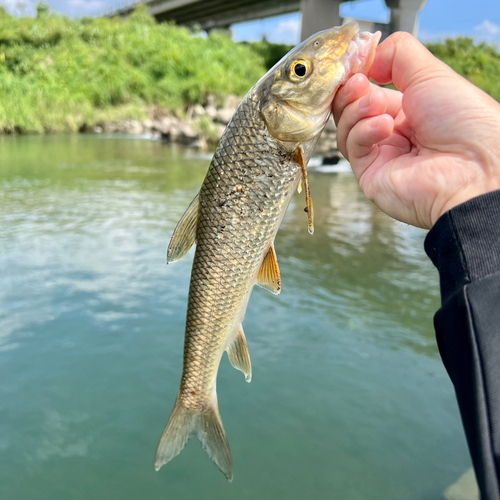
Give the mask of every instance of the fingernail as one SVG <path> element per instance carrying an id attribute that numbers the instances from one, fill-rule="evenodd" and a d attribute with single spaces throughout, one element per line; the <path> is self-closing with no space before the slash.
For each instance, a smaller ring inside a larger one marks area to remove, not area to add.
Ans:
<path id="1" fill-rule="evenodd" d="M 377 128 L 379 125 L 381 120 L 381 116 L 376 116 L 378 117 L 374 117 L 370 122 L 370 126 L 373 128 Z"/>
<path id="2" fill-rule="evenodd" d="M 350 92 L 351 88 L 351 79 L 349 79 L 346 83 L 341 90 L 341 94 L 344 96 L 348 96 Z"/>
<path id="3" fill-rule="evenodd" d="M 370 107 L 371 102 L 372 98 L 372 93 L 370 93 L 366 95 L 359 101 L 359 105 L 358 106 L 360 110 L 364 110 Z"/>

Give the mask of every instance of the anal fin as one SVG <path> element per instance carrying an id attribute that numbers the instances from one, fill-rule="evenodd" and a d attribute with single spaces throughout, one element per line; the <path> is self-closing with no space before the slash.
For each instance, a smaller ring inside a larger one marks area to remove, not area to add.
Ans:
<path id="1" fill-rule="evenodd" d="M 241 323 L 239 328 L 231 345 L 228 347 L 227 351 L 229 359 L 233 367 L 243 372 L 245 376 L 245 381 L 250 382 L 252 377 L 251 363 L 248 348 Z"/>
<path id="2" fill-rule="evenodd" d="M 276 295 L 280 294 L 281 288 L 281 279 L 274 244 L 272 243 L 263 261 L 257 277 L 257 285 L 267 290 Z"/>
<path id="3" fill-rule="evenodd" d="M 167 254 L 167 264 L 170 263 L 175 262 L 183 258 L 195 242 L 196 240 L 196 231 L 198 222 L 199 206 L 199 194 L 197 194 L 179 221 L 175 229 L 168 247 Z"/>

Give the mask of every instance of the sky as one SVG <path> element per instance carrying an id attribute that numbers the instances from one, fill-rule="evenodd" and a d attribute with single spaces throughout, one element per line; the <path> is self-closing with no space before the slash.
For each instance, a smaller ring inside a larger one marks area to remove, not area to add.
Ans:
<path id="1" fill-rule="evenodd" d="M 470 36 L 479 41 L 485 40 L 491 43 L 500 43 L 500 2 L 496 0 L 428 0 L 419 15 L 418 26 L 418 38 L 424 42 L 459 36 Z M 299 42 L 301 17 L 299 13 L 239 24 L 232 27 L 234 40 L 259 40 L 264 36 L 272 42 L 294 44 Z M 353 2 L 346 2 L 341 5 L 341 16 L 387 23 L 390 14 L 383 0 L 360 0 Z M 126 1 L 108 0 L 46 0 L 53 10 L 72 16 L 96 15 L 104 9 L 115 6 Z M 11 13 L 33 14 L 37 0 L 0 0 L 0 5 L 4 5 Z"/>

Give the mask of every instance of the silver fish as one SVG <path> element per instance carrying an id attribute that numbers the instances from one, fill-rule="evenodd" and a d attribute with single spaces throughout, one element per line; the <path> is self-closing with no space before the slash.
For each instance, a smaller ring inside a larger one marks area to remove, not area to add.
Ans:
<path id="1" fill-rule="evenodd" d="M 313 234 L 313 209 L 308 187 L 306 167 L 318 139 L 331 113 L 332 100 L 338 88 L 355 72 L 366 72 L 371 63 L 380 34 L 360 33 L 356 22 L 340 27 L 322 31 L 297 46 L 270 70 L 245 96 L 224 132 L 200 191 L 188 208 L 175 229 L 167 253 L 167 263 L 181 259 L 196 241 L 196 249 L 191 278 L 185 336 L 184 361 L 181 385 L 172 413 L 159 442 L 155 466 L 157 470 L 181 452 L 191 435 L 196 434 L 206 451 L 228 480 L 232 480 L 233 468 L 231 453 L 219 413 L 216 390 L 216 378 L 222 355 L 226 350 L 233 366 L 243 372 L 247 381 L 251 380 L 251 364 L 242 324 L 253 286 L 257 284 L 275 294 L 280 294 L 281 280 L 274 245 L 274 239 L 295 190 L 300 189 L 299 183 L 304 180 L 309 232 Z"/>

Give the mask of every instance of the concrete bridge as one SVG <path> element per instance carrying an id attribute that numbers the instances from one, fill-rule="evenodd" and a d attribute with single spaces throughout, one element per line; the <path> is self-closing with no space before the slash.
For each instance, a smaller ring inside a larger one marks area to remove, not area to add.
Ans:
<path id="1" fill-rule="evenodd" d="M 226 28 L 235 23 L 258 19 L 300 11 L 302 16 L 301 40 L 318 31 L 342 24 L 339 7 L 343 0 L 206 0 L 144 0 L 140 2 L 130 2 L 104 14 L 108 16 L 119 16 L 126 17 L 131 14 L 137 4 L 142 3 L 148 7 L 151 14 L 159 21 L 174 21 L 179 24 L 189 25 L 198 24 L 202 29 L 209 30 L 215 28 Z M 382 31 L 384 37 L 395 31 L 407 31 L 416 35 L 417 17 L 418 13 L 424 6 L 427 0 L 384 0 L 391 13 L 389 24 L 376 23 L 360 21 L 361 29 L 371 31 L 378 30 Z"/>

